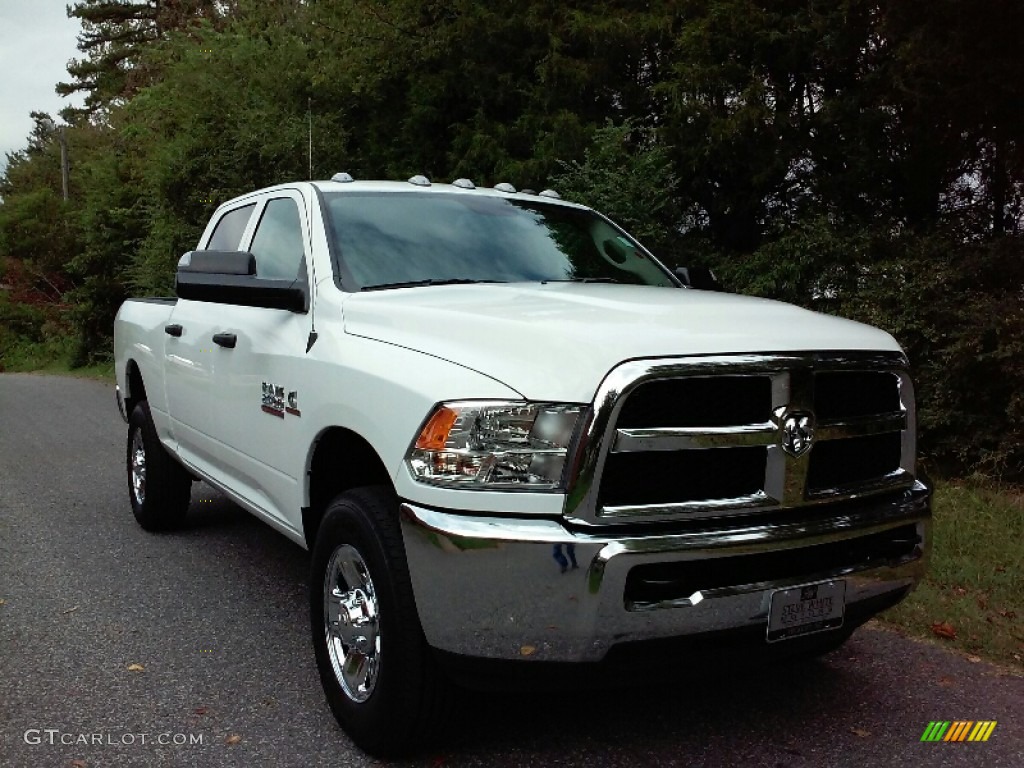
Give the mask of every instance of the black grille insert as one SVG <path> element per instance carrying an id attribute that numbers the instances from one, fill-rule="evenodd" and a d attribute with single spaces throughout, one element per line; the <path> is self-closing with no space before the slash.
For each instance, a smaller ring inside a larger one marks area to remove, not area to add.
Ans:
<path id="1" fill-rule="evenodd" d="M 873 436 L 822 441 L 814 445 L 809 457 L 810 463 L 806 489 L 812 493 L 864 483 L 881 478 L 901 468 L 902 440 L 900 431 Z"/>
<path id="2" fill-rule="evenodd" d="M 641 385 L 626 398 L 616 424 L 619 428 L 687 427 L 720 427 L 768 422 L 771 414 L 771 380 L 766 376 L 745 376 L 722 375 L 709 377 L 689 377 L 651 381 Z"/>
<path id="3" fill-rule="evenodd" d="M 606 459 L 599 501 L 600 506 L 658 504 L 749 496 L 762 489 L 765 475 L 766 450 L 763 446 L 701 450 L 610 454 Z"/>
<path id="4" fill-rule="evenodd" d="M 880 371 L 826 371 L 815 373 L 815 410 L 818 420 L 822 422 L 897 412 L 901 409 L 898 375 L 892 372 Z"/>
<path id="5" fill-rule="evenodd" d="M 696 591 L 782 580 L 824 577 L 839 570 L 857 567 L 869 568 L 888 564 L 893 565 L 910 558 L 921 541 L 914 524 L 868 535 L 820 545 L 763 553 L 669 563 L 639 565 L 630 570 L 627 576 L 624 596 L 627 609 L 690 597 Z"/>

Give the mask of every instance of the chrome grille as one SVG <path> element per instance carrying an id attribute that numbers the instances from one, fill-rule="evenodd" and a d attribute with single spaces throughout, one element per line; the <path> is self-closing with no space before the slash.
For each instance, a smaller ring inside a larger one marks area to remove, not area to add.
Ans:
<path id="1" fill-rule="evenodd" d="M 905 359 L 899 354 L 829 354 L 705 357 L 629 362 L 612 371 L 598 391 L 593 418 L 581 441 L 567 499 L 566 515 L 578 523 L 593 525 L 728 516 L 858 497 L 912 486 L 914 468 L 914 399 Z"/>

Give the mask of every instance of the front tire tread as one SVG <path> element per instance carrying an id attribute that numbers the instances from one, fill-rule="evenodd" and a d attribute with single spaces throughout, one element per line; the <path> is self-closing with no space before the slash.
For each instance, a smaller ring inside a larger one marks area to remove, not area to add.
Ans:
<path id="1" fill-rule="evenodd" d="M 361 487 L 340 494 L 329 504 L 318 531 L 313 552 L 310 586 L 311 624 L 316 660 L 327 699 L 335 718 L 357 746 L 369 754 L 386 759 L 414 754 L 437 736 L 447 718 L 452 698 L 451 684 L 441 678 L 420 625 L 398 519 L 398 501 L 389 487 Z M 381 645 L 379 678 L 369 699 L 358 704 L 347 697 L 335 677 L 324 639 L 323 596 L 325 569 L 336 547 L 344 543 L 355 547 L 369 567 L 380 605 Z"/>

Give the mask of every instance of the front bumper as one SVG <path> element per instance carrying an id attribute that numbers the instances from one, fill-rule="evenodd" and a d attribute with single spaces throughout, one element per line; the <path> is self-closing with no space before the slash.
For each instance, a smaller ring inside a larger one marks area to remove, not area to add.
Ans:
<path id="1" fill-rule="evenodd" d="M 829 579 L 846 580 L 846 615 L 862 621 L 878 608 L 898 601 L 916 585 L 924 571 L 930 528 L 930 489 L 918 481 L 912 489 L 893 496 L 799 510 L 798 515 L 728 522 L 716 527 L 704 520 L 700 527 L 664 533 L 610 533 L 597 530 L 571 530 L 555 520 L 472 516 L 428 509 L 406 502 L 401 505 L 403 535 L 418 612 L 428 643 L 439 650 L 468 657 L 583 662 L 600 661 L 615 645 L 662 638 L 711 636 L 733 630 L 766 629 L 772 590 Z M 702 579 L 702 562 L 707 562 L 708 586 L 668 596 L 657 583 L 653 589 L 658 599 L 638 600 L 637 578 L 629 573 L 638 566 L 684 569 L 691 584 Z M 898 552 L 884 541 L 889 532 L 914 541 Z M 877 552 L 861 544 L 877 541 L 883 544 Z M 570 547 L 579 568 L 571 566 Z"/>

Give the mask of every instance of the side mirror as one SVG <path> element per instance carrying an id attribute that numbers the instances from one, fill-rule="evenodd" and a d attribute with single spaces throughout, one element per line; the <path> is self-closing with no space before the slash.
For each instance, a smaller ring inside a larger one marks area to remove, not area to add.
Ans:
<path id="1" fill-rule="evenodd" d="M 177 268 L 178 272 L 248 276 L 255 276 L 257 272 L 255 256 L 251 252 L 233 251 L 200 250 L 185 252 L 179 260 Z"/>
<path id="2" fill-rule="evenodd" d="M 217 303 L 284 309 L 297 312 L 308 312 L 310 301 L 305 280 L 258 278 L 255 257 L 250 252 L 192 251 L 184 254 L 179 261 L 176 277 L 176 293 L 179 298 Z"/>
<path id="3" fill-rule="evenodd" d="M 716 291 L 723 291 L 723 288 L 714 273 L 710 268 L 701 266 L 692 266 L 690 267 L 679 267 L 674 270 L 675 276 L 685 285 L 691 288 L 703 290 Z"/>

